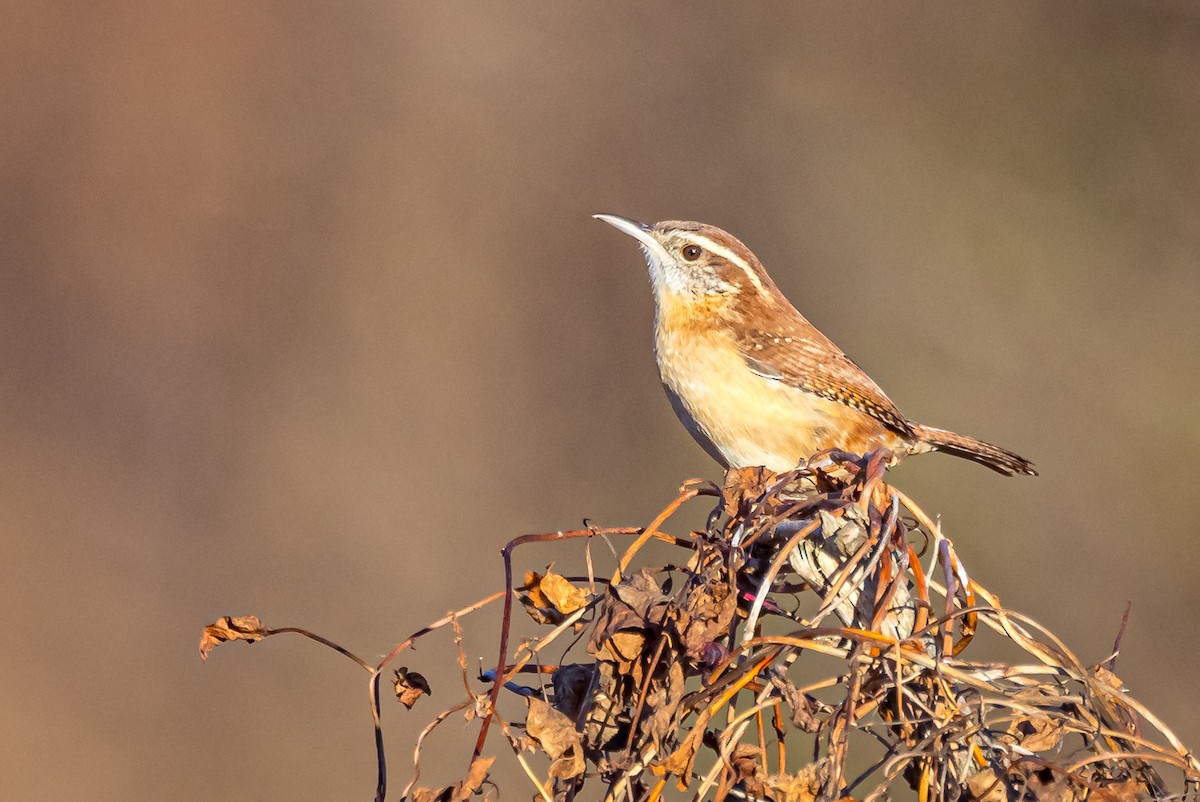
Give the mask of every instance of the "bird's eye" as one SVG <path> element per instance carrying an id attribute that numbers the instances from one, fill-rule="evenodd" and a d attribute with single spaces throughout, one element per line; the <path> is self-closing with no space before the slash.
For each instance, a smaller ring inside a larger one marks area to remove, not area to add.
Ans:
<path id="1" fill-rule="evenodd" d="M 698 259 L 702 253 L 702 249 L 698 246 L 694 244 L 690 244 L 685 246 L 681 249 L 681 253 L 684 259 L 688 261 L 694 261 Z"/>

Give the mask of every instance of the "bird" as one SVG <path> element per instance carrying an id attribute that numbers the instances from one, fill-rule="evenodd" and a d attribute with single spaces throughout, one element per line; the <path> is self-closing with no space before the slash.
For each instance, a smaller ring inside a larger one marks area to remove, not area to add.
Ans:
<path id="1" fill-rule="evenodd" d="M 889 467 L 914 454 L 941 452 L 970 460 L 1005 475 L 1038 475 L 1033 463 L 1011 451 L 978 439 L 910 420 L 902 414 L 875 381 L 794 307 L 772 280 L 757 257 L 736 237 L 717 227 L 696 222 L 668 220 L 651 225 L 612 214 L 593 215 L 638 241 L 648 266 L 655 300 L 655 352 L 662 383 L 674 412 L 703 449 L 726 469 L 762 467 L 776 473 L 793 470 L 820 452 L 833 449 L 862 455 L 882 447 L 890 451 Z"/>

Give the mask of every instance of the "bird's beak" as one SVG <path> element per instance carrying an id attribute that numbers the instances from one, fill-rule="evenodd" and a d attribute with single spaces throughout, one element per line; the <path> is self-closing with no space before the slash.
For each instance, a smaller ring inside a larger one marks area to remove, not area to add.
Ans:
<path id="1" fill-rule="evenodd" d="M 594 214 L 593 217 L 609 224 L 639 241 L 646 248 L 653 251 L 662 251 L 662 246 L 653 235 L 654 230 L 653 226 L 620 216 L 608 214 Z"/>

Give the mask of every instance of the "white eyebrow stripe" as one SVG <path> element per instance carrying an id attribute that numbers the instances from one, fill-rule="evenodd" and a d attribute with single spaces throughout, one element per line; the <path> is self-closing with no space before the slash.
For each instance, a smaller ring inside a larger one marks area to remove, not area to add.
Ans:
<path id="1" fill-rule="evenodd" d="M 692 233 L 687 236 L 689 238 L 709 251 L 726 259 L 740 268 L 746 275 L 759 293 L 763 295 L 767 294 L 765 288 L 760 279 L 750 265 L 743 259 L 732 251 L 704 235 Z"/>

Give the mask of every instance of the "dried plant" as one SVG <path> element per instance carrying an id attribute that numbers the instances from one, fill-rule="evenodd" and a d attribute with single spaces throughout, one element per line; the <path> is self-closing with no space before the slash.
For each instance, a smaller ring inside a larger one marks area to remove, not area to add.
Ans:
<path id="1" fill-rule="evenodd" d="M 1101 665 L 1083 665 L 1059 639 L 1023 615 L 1008 610 L 968 574 L 939 526 L 908 497 L 884 482 L 885 452 L 859 456 L 835 452 L 820 455 L 793 472 L 777 475 L 758 470 L 730 471 L 723 487 L 692 480 L 646 529 L 588 529 L 516 538 L 502 551 L 508 588 L 425 626 L 374 667 L 327 639 L 299 629 L 266 630 L 254 617 L 222 619 L 205 630 L 202 655 L 223 639 L 255 640 L 283 632 L 297 632 L 334 648 L 370 672 L 379 766 L 377 800 L 387 795 L 378 701 L 380 676 L 415 639 L 449 625 L 461 641 L 460 618 L 499 599 L 505 604 L 497 666 L 475 685 L 459 645 L 459 666 L 465 690 L 459 703 L 436 715 L 416 740 L 413 777 L 400 796 L 426 802 L 496 794 L 489 780 L 488 730 L 497 727 L 544 802 L 576 798 L 656 802 L 663 796 L 796 802 L 916 795 L 919 800 L 1113 800 L 1198 798 L 1200 764 L 1157 717 L 1133 699 L 1113 672 L 1115 653 Z M 520 586 L 513 585 L 513 551 L 525 543 L 633 536 L 609 581 L 595 577 L 589 548 L 587 576 L 573 581 L 551 571 L 527 571 Z M 443 788 L 416 788 L 423 744 L 431 731 L 454 714 L 482 722 L 469 769 L 462 782 Z M 678 537 L 663 531 L 680 507 L 700 496 L 717 499 L 705 530 Z M 962 654 L 985 631 L 1014 654 L 1013 662 L 972 662 Z M 544 631 L 509 651 L 515 600 Z M 397 696 L 409 707 L 429 686 L 421 675 L 401 669 L 393 674 Z M 673 564 L 654 568 L 639 558 L 652 538 L 667 542 L 680 556 Z M 525 697 L 525 721 L 504 721 L 498 711 L 502 693 Z M 563 660 L 552 666 L 542 660 L 553 644 Z M 539 774 L 529 756 L 539 751 L 549 763 Z"/>

